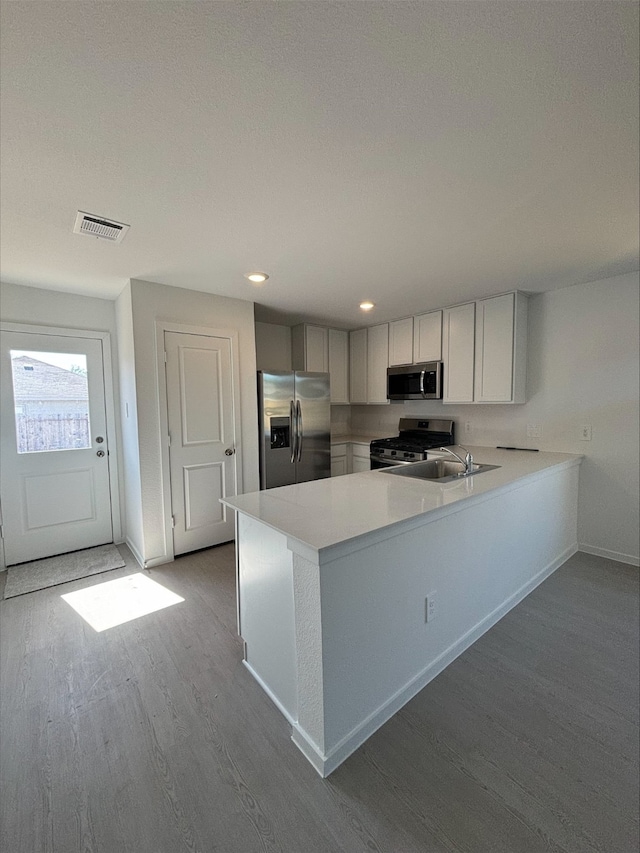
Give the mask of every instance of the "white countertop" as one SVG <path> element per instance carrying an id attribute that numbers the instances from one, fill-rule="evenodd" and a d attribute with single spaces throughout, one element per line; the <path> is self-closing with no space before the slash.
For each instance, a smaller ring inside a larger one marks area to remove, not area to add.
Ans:
<path id="1" fill-rule="evenodd" d="M 422 523 L 464 508 L 463 503 L 484 499 L 494 490 L 515 487 L 520 479 L 542 476 L 555 466 L 568 467 L 579 464 L 583 457 L 579 455 L 546 452 L 510 451 L 484 447 L 470 447 L 475 462 L 502 466 L 453 482 L 442 483 L 389 474 L 383 469 L 319 480 L 236 496 L 222 501 L 226 505 L 258 520 L 296 540 L 308 549 L 317 552 L 413 519 Z"/>
<path id="2" fill-rule="evenodd" d="M 348 443 L 360 443 L 369 445 L 373 439 L 384 437 L 381 435 L 374 435 L 372 434 L 364 435 L 346 434 L 348 435 L 339 436 L 331 435 L 331 444 Z"/>

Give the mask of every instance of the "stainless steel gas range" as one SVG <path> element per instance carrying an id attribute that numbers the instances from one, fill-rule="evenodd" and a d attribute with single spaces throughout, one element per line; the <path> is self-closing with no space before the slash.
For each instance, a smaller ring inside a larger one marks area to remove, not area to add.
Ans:
<path id="1" fill-rule="evenodd" d="M 453 420 L 412 418 L 401 418 L 399 422 L 399 435 L 395 437 L 376 439 L 370 443 L 371 470 L 397 465 L 407 464 L 426 459 L 428 450 L 454 444 L 454 424 Z"/>

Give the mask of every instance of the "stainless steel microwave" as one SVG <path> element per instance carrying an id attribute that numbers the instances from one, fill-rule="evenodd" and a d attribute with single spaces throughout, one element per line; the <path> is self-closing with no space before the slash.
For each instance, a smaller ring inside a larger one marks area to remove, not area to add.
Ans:
<path id="1" fill-rule="evenodd" d="M 443 365 L 441 361 L 387 368 L 387 399 L 392 400 L 409 400 L 442 399 L 442 372 Z"/>

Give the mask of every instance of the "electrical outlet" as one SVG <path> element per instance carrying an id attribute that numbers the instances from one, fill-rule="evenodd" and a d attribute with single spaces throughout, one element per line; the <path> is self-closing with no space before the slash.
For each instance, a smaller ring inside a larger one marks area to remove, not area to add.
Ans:
<path id="1" fill-rule="evenodd" d="M 543 429 L 541 424 L 527 424 L 527 429 L 526 433 L 528 438 L 541 438 Z"/>
<path id="2" fill-rule="evenodd" d="M 592 429 L 591 425 L 582 425 L 580 428 L 580 440 L 591 441 L 592 437 Z"/>
<path id="3" fill-rule="evenodd" d="M 472 427 L 471 422 L 465 422 L 464 427 L 464 431 L 465 435 L 469 435 L 472 431 Z"/>
<path id="4" fill-rule="evenodd" d="M 426 596 L 425 601 L 425 621 L 428 622 L 435 618 L 436 614 L 436 596 L 435 591 Z"/>

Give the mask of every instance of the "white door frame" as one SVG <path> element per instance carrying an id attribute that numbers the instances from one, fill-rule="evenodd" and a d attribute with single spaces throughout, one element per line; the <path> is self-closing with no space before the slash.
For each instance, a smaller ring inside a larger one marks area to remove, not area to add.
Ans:
<path id="1" fill-rule="evenodd" d="M 0 322 L 0 331 L 59 336 L 63 337 L 96 339 L 101 341 L 103 360 L 106 422 L 109 453 L 109 477 L 112 529 L 114 542 L 119 543 L 124 542 L 122 529 L 118 470 L 119 456 L 116 427 L 115 404 L 113 389 L 113 373 L 111 351 L 111 337 L 109 332 L 93 330 L 75 329 L 9 322 Z M 0 539 L 0 570 L 4 570 L 6 566 L 4 547 L 4 541 Z"/>
<path id="2" fill-rule="evenodd" d="M 238 449 L 235 455 L 238 494 L 244 489 L 243 477 L 240 405 L 239 336 L 237 331 L 226 328 L 217 328 L 175 323 L 156 319 L 156 348 L 159 401 L 159 418 L 161 433 L 161 473 L 163 500 L 165 555 L 163 562 L 174 559 L 174 548 L 172 524 L 171 489 L 169 445 L 168 407 L 164 347 L 164 332 L 173 332 L 229 339 L 231 348 L 232 394 L 232 407 L 235 435 L 235 444 Z"/>

